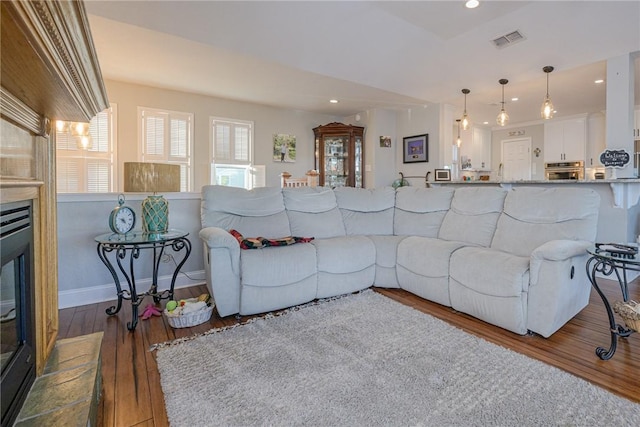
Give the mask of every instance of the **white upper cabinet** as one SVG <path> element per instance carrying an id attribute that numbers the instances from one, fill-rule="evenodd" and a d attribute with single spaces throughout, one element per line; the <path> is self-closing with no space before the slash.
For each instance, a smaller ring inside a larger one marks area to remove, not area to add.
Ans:
<path id="1" fill-rule="evenodd" d="M 634 112 L 634 139 L 639 141 L 640 137 L 640 108 L 636 108 Z"/>
<path id="2" fill-rule="evenodd" d="M 585 165 L 587 168 L 592 167 L 603 167 L 599 160 L 600 155 L 606 148 L 606 118 L 604 114 L 598 113 L 590 115 L 588 119 L 587 145 L 587 149 Z"/>
<path id="3" fill-rule="evenodd" d="M 561 120 L 555 120 L 545 123 L 544 128 L 544 159 L 545 163 L 553 162 L 574 161 L 584 161 L 585 157 L 587 128 L 586 116 L 577 118 Z"/>
<path id="4" fill-rule="evenodd" d="M 491 170 L 491 147 L 492 143 L 491 136 L 491 129 L 479 126 L 473 126 L 468 131 L 461 131 L 461 137 L 462 141 L 460 149 L 460 153 L 461 157 L 464 156 L 471 160 L 471 168 L 475 170 L 481 170 L 486 171 Z"/>

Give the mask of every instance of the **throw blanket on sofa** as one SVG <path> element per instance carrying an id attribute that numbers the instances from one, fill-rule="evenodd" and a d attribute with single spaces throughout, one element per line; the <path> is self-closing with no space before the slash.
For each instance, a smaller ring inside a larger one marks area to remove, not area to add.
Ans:
<path id="1" fill-rule="evenodd" d="M 286 246 L 298 243 L 307 243 L 314 239 L 314 237 L 302 237 L 290 236 L 274 239 L 268 239 L 263 237 L 251 238 L 245 238 L 236 230 L 233 229 L 228 232 L 238 240 L 241 249 L 258 249 L 271 246 Z"/>

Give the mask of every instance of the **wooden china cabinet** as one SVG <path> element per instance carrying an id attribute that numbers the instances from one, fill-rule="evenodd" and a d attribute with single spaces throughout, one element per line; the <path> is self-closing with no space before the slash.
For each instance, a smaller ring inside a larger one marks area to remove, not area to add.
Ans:
<path id="1" fill-rule="evenodd" d="M 334 122 L 313 129 L 315 136 L 315 166 L 319 173 L 319 185 L 333 188 L 345 186 L 363 188 L 364 184 L 364 127 L 350 125 Z"/>

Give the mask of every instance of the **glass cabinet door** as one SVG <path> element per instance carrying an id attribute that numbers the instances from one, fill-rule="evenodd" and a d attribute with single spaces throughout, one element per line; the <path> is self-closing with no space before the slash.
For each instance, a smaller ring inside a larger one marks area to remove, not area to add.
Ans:
<path id="1" fill-rule="evenodd" d="M 339 136 L 325 136 L 323 139 L 324 151 L 323 156 L 324 162 L 323 167 L 325 180 L 324 185 L 334 188 L 348 185 L 347 180 L 349 173 L 349 135 L 341 135 Z"/>
<path id="2" fill-rule="evenodd" d="M 355 139 L 354 154 L 354 158 L 355 180 L 354 187 L 359 188 L 363 188 L 363 169 L 362 171 L 364 161 L 363 156 L 363 144 L 362 137 L 356 135 Z"/>
<path id="3" fill-rule="evenodd" d="M 315 138 L 315 164 L 319 174 L 319 185 L 332 188 L 346 186 L 364 188 L 365 177 L 364 172 L 364 152 L 365 148 L 364 127 L 350 125 L 335 122 L 313 128 Z"/>

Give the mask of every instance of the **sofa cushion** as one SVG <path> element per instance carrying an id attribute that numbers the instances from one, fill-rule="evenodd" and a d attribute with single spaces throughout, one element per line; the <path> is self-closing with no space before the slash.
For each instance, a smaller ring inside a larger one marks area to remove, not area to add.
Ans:
<path id="1" fill-rule="evenodd" d="M 519 334 L 525 334 L 527 330 L 527 311 L 529 280 L 529 258 L 506 253 L 488 248 L 472 247 L 464 247 L 454 252 L 451 257 L 450 266 L 451 272 L 449 290 L 451 305 L 454 309 L 471 315 L 477 318 Z"/>
<path id="2" fill-rule="evenodd" d="M 479 187 L 465 187 L 456 189 L 451 204 L 451 208 L 446 214 L 439 231 L 438 237 L 442 239 L 459 241 L 487 247 L 491 244 L 496 228 L 497 221 L 502 210 L 507 190 L 499 187 Z"/>
<path id="3" fill-rule="evenodd" d="M 310 244 L 301 244 L 293 246 L 270 247 L 259 250 L 249 251 L 241 251 L 241 265 L 242 271 L 239 313 L 245 315 L 260 313 L 288 307 L 313 300 L 317 292 L 317 276 L 315 247 Z"/>
<path id="4" fill-rule="evenodd" d="M 400 287 L 419 296 L 450 307 L 449 289 L 450 259 L 452 254 L 465 244 L 455 241 L 447 241 L 434 238 L 415 236 L 410 236 L 399 242 L 397 254 L 397 276 Z"/>
<path id="5" fill-rule="evenodd" d="M 279 188 L 264 187 L 251 190 L 233 187 L 212 185 L 202 187 L 202 200 L 201 219 L 202 227 L 218 227 L 228 231 L 234 229 L 246 236 L 262 236 L 268 238 L 276 238 L 291 235 L 288 217 L 286 213 L 282 193 Z"/>
<path id="6" fill-rule="evenodd" d="M 241 281 L 242 286 L 271 287 L 282 286 L 296 283 L 306 278 L 317 275 L 315 247 L 311 244 L 300 244 L 292 246 L 270 247 L 259 250 L 253 250 L 241 251 L 240 263 L 242 272 Z"/>
<path id="7" fill-rule="evenodd" d="M 408 236 L 396 236 L 373 235 L 367 236 L 375 245 L 376 263 L 375 286 L 390 288 L 398 288 L 399 286 L 396 271 L 397 252 L 399 243 Z"/>
<path id="8" fill-rule="evenodd" d="M 499 219 L 495 235 L 490 247 L 521 256 L 529 256 L 533 250 L 548 241 L 560 239 L 594 241 L 596 237 L 600 197 L 594 190 L 583 188 L 553 188 L 521 187 L 511 190 L 505 200 L 503 213 Z"/>
<path id="9" fill-rule="evenodd" d="M 429 237 L 437 237 L 439 229 L 446 214 L 450 207 L 454 192 L 454 188 L 450 187 L 427 188 L 407 187 L 399 187 L 396 193 L 396 201 L 394 217 L 394 235 L 411 235 Z"/>
<path id="10" fill-rule="evenodd" d="M 395 190 L 391 187 L 384 187 L 376 189 L 364 189 L 348 187 L 339 187 L 334 190 L 336 197 L 338 206 L 342 214 L 347 235 L 393 235 L 393 221 L 395 198 Z"/>
<path id="11" fill-rule="evenodd" d="M 301 187 L 297 188 L 287 188 L 283 189 L 284 203 L 287 209 L 287 214 L 289 218 L 292 234 L 302 236 L 306 236 L 318 238 L 327 238 L 341 236 L 345 236 L 345 231 L 342 216 L 337 206 L 336 196 L 332 190 L 324 187 Z"/>
<path id="12" fill-rule="evenodd" d="M 373 285 L 375 278 L 375 271 L 376 251 L 373 241 L 365 236 L 345 236 L 326 239 L 318 239 L 310 243 L 316 247 L 318 278 L 318 289 L 317 298 L 324 298 L 365 289 Z"/>

